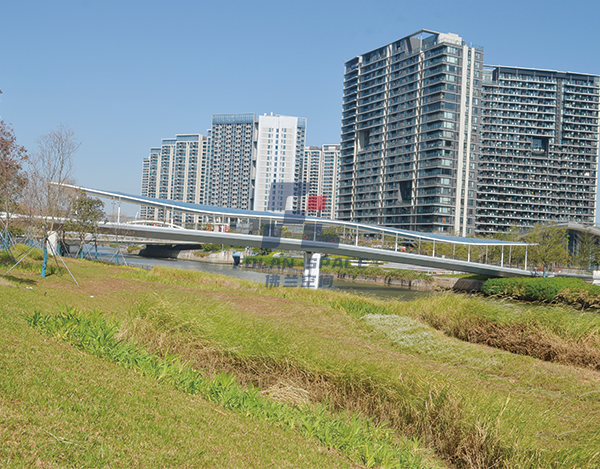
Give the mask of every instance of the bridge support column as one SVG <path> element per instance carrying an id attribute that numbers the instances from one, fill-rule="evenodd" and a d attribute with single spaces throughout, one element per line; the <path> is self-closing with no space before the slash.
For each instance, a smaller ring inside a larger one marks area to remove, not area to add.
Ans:
<path id="1" fill-rule="evenodd" d="M 302 287 L 314 289 L 318 289 L 319 285 L 320 264 L 321 254 L 322 253 L 306 252 L 304 254 L 304 270 L 302 282 Z"/>

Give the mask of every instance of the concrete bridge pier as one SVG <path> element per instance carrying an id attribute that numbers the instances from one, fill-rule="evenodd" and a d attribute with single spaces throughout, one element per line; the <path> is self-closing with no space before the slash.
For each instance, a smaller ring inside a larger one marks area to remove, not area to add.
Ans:
<path id="1" fill-rule="evenodd" d="M 302 287 L 306 288 L 317 289 L 319 288 L 319 279 L 320 267 L 321 253 L 309 252 L 304 252 L 304 270 L 302 282 Z"/>

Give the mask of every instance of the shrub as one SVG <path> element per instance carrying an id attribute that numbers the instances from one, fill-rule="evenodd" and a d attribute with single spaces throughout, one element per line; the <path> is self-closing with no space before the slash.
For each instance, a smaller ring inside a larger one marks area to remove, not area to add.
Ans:
<path id="1" fill-rule="evenodd" d="M 585 306 L 596 305 L 600 305 L 600 286 L 590 285 L 581 279 L 564 277 L 552 277 L 550 278 L 521 278 L 489 279 L 483 285 L 482 290 L 485 295 L 507 296 L 514 297 L 525 300 L 549 302 L 558 301 L 581 304 Z"/>

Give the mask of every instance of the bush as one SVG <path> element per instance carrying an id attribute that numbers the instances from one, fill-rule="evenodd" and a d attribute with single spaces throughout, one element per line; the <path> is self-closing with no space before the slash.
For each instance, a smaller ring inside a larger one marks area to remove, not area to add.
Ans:
<path id="1" fill-rule="evenodd" d="M 549 302 L 558 301 L 563 301 L 569 303 L 576 303 L 585 306 L 596 305 L 600 305 L 600 286 L 590 285 L 581 279 L 576 278 L 558 277 L 550 278 L 521 278 L 489 279 L 483 285 L 482 290 L 485 295 L 509 296 L 524 300 Z"/>

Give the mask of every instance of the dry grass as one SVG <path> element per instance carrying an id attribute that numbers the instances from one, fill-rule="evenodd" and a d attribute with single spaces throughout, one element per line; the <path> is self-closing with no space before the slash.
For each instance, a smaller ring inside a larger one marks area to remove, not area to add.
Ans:
<path id="1" fill-rule="evenodd" d="M 458 297 L 454 295 L 441 295 L 427 302 L 419 301 L 413 303 L 409 308 L 411 314 L 446 334 L 469 342 L 483 344 L 518 354 L 534 357 L 541 360 L 588 368 L 600 371 L 600 317 L 595 313 L 583 313 L 563 307 L 516 304 L 495 302 L 475 297 Z"/>
<path id="2" fill-rule="evenodd" d="M 459 327 L 455 327 L 446 321 L 430 321 L 432 326 L 462 340 L 484 344 L 514 353 L 531 356 L 546 361 L 591 368 L 600 371 L 600 351 L 598 344 L 600 338 L 597 334 L 580 341 L 566 340 L 548 332 L 539 330 L 535 326 L 523 324 L 496 324 L 488 322 L 475 320 L 462 322 Z"/>

